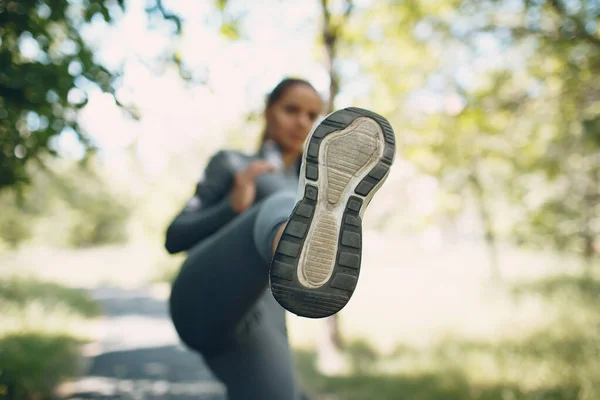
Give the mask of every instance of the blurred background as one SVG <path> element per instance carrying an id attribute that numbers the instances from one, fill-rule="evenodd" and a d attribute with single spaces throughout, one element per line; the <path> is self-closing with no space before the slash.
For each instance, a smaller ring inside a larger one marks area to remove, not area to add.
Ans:
<path id="1" fill-rule="evenodd" d="M 190 195 L 210 156 L 222 147 L 253 152 L 260 136 L 265 95 L 285 75 L 311 80 L 333 109 L 355 106 L 371 109 L 389 118 L 400 144 L 394 168 L 366 214 L 361 282 L 348 306 L 335 318 L 314 321 L 287 316 L 301 381 L 315 399 L 401 399 L 600 400 L 600 200 L 600 2 L 593 0 L 253 0 L 0 0 L 0 399 L 99 398 L 138 399 L 224 399 L 223 389 L 203 366 L 201 359 L 181 348 L 165 311 L 169 284 L 184 258 L 167 254 L 163 247 L 165 227 Z"/>

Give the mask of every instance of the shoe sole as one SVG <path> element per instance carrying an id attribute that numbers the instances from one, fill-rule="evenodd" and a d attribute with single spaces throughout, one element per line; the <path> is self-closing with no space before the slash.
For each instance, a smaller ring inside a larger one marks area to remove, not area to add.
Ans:
<path id="1" fill-rule="evenodd" d="M 362 242 L 362 216 L 371 199 L 387 178 L 395 156 L 395 138 L 393 130 L 385 118 L 368 110 L 351 107 L 331 113 L 312 131 L 306 143 L 300 175 L 298 200 L 290 216 L 277 247 L 270 267 L 270 286 L 275 299 L 287 310 L 299 316 L 311 318 L 323 318 L 339 312 L 349 301 L 356 287 L 360 271 Z"/>

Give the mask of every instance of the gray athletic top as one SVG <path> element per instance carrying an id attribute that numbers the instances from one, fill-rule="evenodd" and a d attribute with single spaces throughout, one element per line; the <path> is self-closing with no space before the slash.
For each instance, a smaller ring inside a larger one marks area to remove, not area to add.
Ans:
<path id="1" fill-rule="evenodd" d="M 231 207 L 228 195 L 232 187 L 235 174 L 244 169 L 253 161 L 257 159 L 263 159 L 271 162 L 276 165 L 282 166 L 280 149 L 268 140 L 255 155 L 251 155 L 231 150 L 222 150 L 216 153 L 210 160 L 204 172 L 203 176 L 197 184 L 194 195 L 187 201 L 184 207 L 167 228 L 165 246 L 168 252 L 172 254 L 188 250 L 195 245 L 212 234 L 232 220 L 237 214 Z M 279 168 L 276 172 L 261 175 L 257 179 L 257 192 L 255 204 L 269 195 L 284 188 L 294 189 L 297 185 L 300 161 L 288 169 Z"/>

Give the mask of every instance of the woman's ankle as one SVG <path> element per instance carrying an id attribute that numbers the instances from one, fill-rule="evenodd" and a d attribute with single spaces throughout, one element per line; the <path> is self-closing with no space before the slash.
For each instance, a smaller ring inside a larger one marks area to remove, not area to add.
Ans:
<path id="1" fill-rule="evenodd" d="M 280 224 L 275 234 L 272 245 L 272 254 L 274 255 L 278 244 L 280 240 L 286 225 L 287 225 L 287 222 L 283 222 L 285 223 Z"/>

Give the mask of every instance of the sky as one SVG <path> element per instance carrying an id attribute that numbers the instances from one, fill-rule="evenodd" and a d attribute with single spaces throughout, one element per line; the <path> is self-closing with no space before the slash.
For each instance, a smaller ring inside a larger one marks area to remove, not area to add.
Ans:
<path id="1" fill-rule="evenodd" d="M 329 85 L 328 74 L 319 59 L 325 50 L 316 43 L 321 21 L 319 1 L 265 0 L 248 1 L 228 0 L 227 16 L 242 16 L 241 37 L 237 40 L 228 40 L 219 31 L 221 16 L 214 7 L 215 1 L 164 0 L 165 7 L 184 18 L 183 32 L 181 36 L 170 35 L 173 26 L 161 18 L 149 16 L 145 9 L 146 0 L 126 0 L 126 12 L 114 10 L 115 21 L 109 25 L 98 17 L 80 31 L 100 63 L 113 70 L 122 69 L 123 73 L 115 96 L 123 103 L 139 109 L 140 120 L 135 121 L 116 105 L 113 97 L 82 81 L 70 94 L 73 98 L 87 94 L 88 103 L 78 116 L 79 124 L 100 148 L 102 158 L 111 169 L 122 175 L 123 184 L 132 185 L 122 171 L 130 166 L 127 147 L 136 143 L 137 158 L 150 181 L 169 171 L 169 164 L 177 157 L 189 163 L 194 175 L 199 177 L 208 156 L 226 145 L 227 135 L 233 131 L 257 135 L 260 128 L 245 122 L 248 113 L 261 113 L 266 95 L 284 76 L 291 75 L 307 78 L 321 93 L 326 93 Z M 404 104 L 414 113 L 445 113 L 456 115 L 464 108 L 465 102 L 459 95 L 448 91 L 449 77 L 470 90 L 483 81 L 475 75 L 500 67 L 507 62 L 519 65 L 526 53 L 507 56 L 502 51 L 501 39 L 493 34 L 484 34 L 474 38 L 475 56 L 463 48 L 443 48 L 438 56 L 442 61 L 442 70 L 429 78 L 426 86 L 408 95 Z M 357 73 L 358 63 L 346 62 L 339 67 L 344 82 L 335 104 L 340 108 L 362 102 L 370 95 L 369 76 Z M 421 177 L 412 191 L 415 197 L 410 203 L 415 205 L 414 213 L 424 215 L 432 213 L 435 208 L 434 195 L 438 188 L 436 180 Z M 82 157 L 83 149 L 74 131 L 65 130 L 54 143 L 65 156 Z M 197 78 L 205 79 L 206 83 L 186 83 L 180 77 L 177 70 L 161 61 L 161 57 L 174 51 Z M 433 29 L 424 22 L 418 25 L 414 35 L 426 41 Z M 22 41 L 21 52 L 34 59 L 36 50 L 32 39 Z M 370 7 L 371 0 L 354 0 L 358 9 Z M 404 161 L 403 169 L 414 171 L 414 167 Z M 456 19 L 457 27 L 466 24 L 461 18 Z M 196 150 L 204 146 L 196 161 Z M 400 179 L 402 168 L 396 168 Z M 334 6 L 341 1 L 333 0 Z"/>
<path id="2" fill-rule="evenodd" d="M 93 87 L 85 87 L 89 99 L 88 104 L 80 114 L 80 124 L 105 153 L 118 153 L 134 140 L 138 140 L 139 156 L 146 167 L 158 173 L 165 165 L 169 153 L 175 153 L 200 136 L 211 135 L 211 145 L 218 147 L 223 143 L 214 137 L 240 124 L 249 111 L 260 111 L 266 94 L 283 77 L 290 74 L 305 77 L 321 92 L 326 92 L 329 83 L 327 73 L 315 57 L 318 53 L 315 36 L 319 27 L 319 11 L 317 2 L 301 2 L 259 1 L 253 2 L 251 12 L 243 8 L 244 2 L 231 1 L 230 13 L 234 14 L 247 12 L 243 20 L 242 39 L 235 41 L 226 40 L 219 32 L 219 14 L 215 12 L 211 1 L 165 1 L 165 6 L 185 18 L 183 35 L 179 38 L 168 34 L 170 25 L 161 21 L 155 29 L 148 29 L 148 17 L 143 0 L 128 0 L 126 12 L 118 16 L 116 23 L 109 25 L 99 19 L 83 29 L 82 35 L 95 49 L 99 61 L 112 70 L 124 65 L 122 81 L 117 96 L 121 102 L 135 105 L 140 111 L 141 120 L 133 121 L 117 107 L 112 97 Z M 206 76 L 208 85 L 185 85 L 174 68 L 161 68 L 159 57 L 167 51 L 175 49 L 189 68 Z M 65 131 L 57 142 L 65 153 L 76 156 L 82 152 L 74 132 Z"/>
<path id="3" fill-rule="evenodd" d="M 169 34 L 174 26 L 157 17 L 150 17 L 145 10 L 146 0 L 126 0 L 126 12 L 115 9 L 115 22 L 109 25 L 99 17 L 83 28 L 82 35 L 95 51 L 98 61 L 112 70 L 122 67 L 123 73 L 116 96 L 122 103 L 135 105 L 142 118 L 135 122 L 119 108 L 111 96 L 92 86 L 79 85 L 88 95 L 88 104 L 79 115 L 80 125 L 102 150 L 103 154 L 115 160 L 130 143 L 137 141 L 138 156 L 147 173 L 158 174 L 165 169 L 171 156 L 185 151 L 190 144 L 204 141 L 214 151 L 223 145 L 228 131 L 240 128 L 249 112 L 261 112 L 266 93 L 285 75 L 295 75 L 308 79 L 322 93 L 327 93 L 329 82 L 327 72 L 317 57 L 323 57 L 323 48 L 316 44 L 321 22 L 319 1 L 256 0 L 251 3 L 239 0 L 229 0 L 227 8 L 227 16 L 242 16 L 241 38 L 232 42 L 219 33 L 220 15 L 214 7 L 214 1 L 164 0 L 164 6 L 184 18 L 183 33 L 179 38 Z M 501 61 L 498 41 L 492 34 L 478 38 L 479 55 L 475 63 L 470 63 L 467 54 L 453 53 L 447 63 L 457 80 L 466 86 L 473 85 L 473 68 L 484 70 L 496 67 Z M 409 97 L 408 106 L 426 113 L 445 111 L 456 115 L 464 106 L 464 102 L 456 95 L 439 96 L 439 89 L 445 87 L 444 76 L 434 76 L 429 81 L 429 87 L 418 91 Z M 185 84 L 172 66 L 165 68 L 160 58 L 170 51 L 175 51 L 198 78 L 206 78 L 206 84 Z M 337 107 L 352 105 L 354 99 L 368 93 L 368 80 L 345 82 L 336 100 Z M 75 134 L 67 129 L 55 143 L 64 154 L 77 157 L 84 153 Z M 356 64 L 341 64 L 341 74 L 355 75 Z M 432 28 L 421 23 L 414 34 L 426 37 Z M 369 7 L 371 0 L 357 0 L 357 9 Z M 74 89 L 73 96 L 82 95 Z"/>

